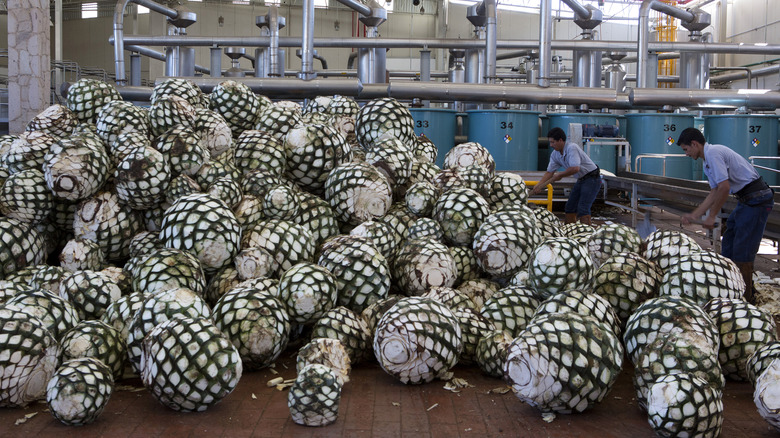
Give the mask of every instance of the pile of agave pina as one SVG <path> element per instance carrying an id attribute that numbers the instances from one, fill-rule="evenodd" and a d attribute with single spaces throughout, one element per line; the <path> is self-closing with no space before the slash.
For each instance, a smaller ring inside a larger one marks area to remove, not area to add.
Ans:
<path id="1" fill-rule="evenodd" d="M 772 425 L 780 424 L 780 351 L 772 318 L 741 299 L 745 286 L 732 262 L 702 249 L 684 233 L 657 230 L 643 243 L 634 230 L 622 225 L 562 225 L 550 211 L 526 206 L 526 187 L 520 175 L 496 171 L 492 156 L 479 143 L 460 144 L 447 152 L 442 170 L 433 164 L 438 150 L 427 138 L 415 136 L 409 111 L 392 98 L 378 99 L 361 106 L 340 96 L 314 98 L 302 109 L 296 102 L 273 102 L 235 81 L 225 81 L 207 95 L 185 79 L 168 79 L 156 85 L 148 110 L 123 101 L 111 84 L 81 79 L 69 89 L 67 106 L 52 106 L 31 121 L 26 132 L 0 140 L 0 406 L 21 406 L 45 397 L 55 418 L 70 425 L 94 422 L 109 400 L 114 383 L 129 366 L 158 401 L 174 410 L 203 411 L 233 391 L 243 373 L 272 365 L 293 339 L 300 342 L 297 377 L 287 399 L 294 422 L 322 426 L 337 420 L 340 395 L 352 366 L 372 359 L 403 383 L 418 384 L 449 376 L 455 364 L 475 364 L 488 375 L 507 379 L 518 397 L 547 413 L 581 412 L 604 399 L 621 371 L 624 354 L 634 363 L 637 398 L 659 436 L 717 436 L 722 423 L 721 394 L 726 378 L 754 381 L 756 406 Z"/>

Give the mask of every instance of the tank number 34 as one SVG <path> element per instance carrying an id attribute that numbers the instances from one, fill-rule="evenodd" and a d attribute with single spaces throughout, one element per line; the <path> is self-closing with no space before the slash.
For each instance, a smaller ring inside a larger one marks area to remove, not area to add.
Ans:
<path id="1" fill-rule="evenodd" d="M 513 129 L 513 122 L 509 122 L 504 121 L 500 122 L 500 129 Z"/>
<path id="2" fill-rule="evenodd" d="M 429 126 L 429 122 L 426 120 L 417 120 L 416 123 L 416 127 L 421 128 L 428 128 Z"/>

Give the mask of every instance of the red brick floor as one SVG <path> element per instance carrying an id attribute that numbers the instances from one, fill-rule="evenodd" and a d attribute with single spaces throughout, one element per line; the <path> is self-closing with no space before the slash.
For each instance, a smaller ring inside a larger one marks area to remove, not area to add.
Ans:
<path id="1" fill-rule="evenodd" d="M 291 421 L 286 402 L 287 392 L 267 387 L 266 382 L 276 376 L 267 370 L 244 374 L 235 391 L 218 404 L 201 413 L 179 413 L 162 406 L 143 388 L 138 377 L 119 381 L 123 388 L 133 386 L 141 390 L 116 390 L 100 418 L 93 424 L 82 427 L 63 426 L 47 412 L 45 403 L 34 404 L 25 409 L 0 408 L 0 437 L 68 438 L 121 437 L 358 437 L 537 437 L 654 437 L 645 415 L 636 405 L 631 379 L 631 369 L 624 370 L 612 390 L 601 404 L 581 414 L 559 415 L 551 424 L 543 421 L 538 410 L 519 401 L 511 392 L 500 394 L 489 392 L 505 385 L 501 380 L 487 377 L 472 367 L 455 367 L 454 374 L 475 385 L 456 393 L 443 389 L 444 382 L 438 381 L 424 385 L 406 386 L 386 374 L 375 364 L 359 364 L 351 373 L 351 381 L 344 386 L 338 420 L 330 426 L 313 428 L 296 425 Z M 723 397 L 725 409 L 722 437 L 776 437 L 777 433 L 758 414 L 752 401 L 752 387 L 747 383 L 728 382 Z M 294 378 L 294 362 L 288 355 L 276 367 L 283 378 Z M 39 414 L 16 426 L 16 420 L 35 412 Z"/>

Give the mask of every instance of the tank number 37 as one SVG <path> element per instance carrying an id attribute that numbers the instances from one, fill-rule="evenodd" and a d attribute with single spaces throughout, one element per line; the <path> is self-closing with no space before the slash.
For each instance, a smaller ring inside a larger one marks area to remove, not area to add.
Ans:
<path id="1" fill-rule="evenodd" d="M 759 133 L 761 128 L 761 125 L 752 125 L 750 126 L 749 127 L 749 132 L 752 133 Z"/>
<path id="2" fill-rule="evenodd" d="M 500 129 L 513 129 L 513 122 L 507 122 L 504 121 L 500 122 Z"/>

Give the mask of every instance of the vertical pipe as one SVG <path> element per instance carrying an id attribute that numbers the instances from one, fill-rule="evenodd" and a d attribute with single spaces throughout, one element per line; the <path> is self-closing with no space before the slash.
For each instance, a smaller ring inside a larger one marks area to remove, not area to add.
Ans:
<path id="1" fill-rule="evenodd" d="M 470 83 L 480 83 L 482 79 L 482 75 L 480 75 L 481 66 L 479 49 L 469 49 L 465 51 L 466 56 L 465 61 L 465 82 Z"/>
<path id="2" fill-rule="evenodd" d="M 124 14 L 124 9 L 130 0 L 119 0 L 115 7 L 113 23 L 114 46 L 115 74 L 115 80 L 118 85 L 126 85 L 126 78 L 124 58 L 124 42 L 123 38 L 124 32 L 123 26 Z"/>
<path id="3" fill-rule="evenodd" d="M 494 83 L 496 75 L 496 60 L 497 28 L 497 0 L 482 0 L 485 6 L 486 20 L 486 39 L 485 62 L 485 74 L 487 83 Z"/>
<path id="4" fill-rule="evenodd" d="M 649 13 L 652 5 L 657 0 L 643 0 L 639 13 L 639 25 L 638 32 L 637 55 L 636 82 L 637 88 L 648 88 L 648 79 L 646 70 L 649 62 Z"/>
<path id="5" fill-rule="evenodd" d="M 425 49 L 420 51 L 420 82 L 431 82 L 431 50 Z M 422 103 L 426 108 L 430 106 L 430 100 L 423 100 Z"/>
<path id="6" fill-rule="evenodd" d="M 222 77 L 221 59 L 222 55 L 222 49 L 215 45 L 210 48 L 210 77 Z"/>
<path id="7" fill-rule="evenodd" d="M 538 84 L 541 87 L 549 87 L 550 85 L 551 51 L 552 29 L 552 15 L 551 0 L 541 0 L 540 7 L 540 26 L 539 61 Z"/>
<path id="8" fill-rule="evenodd" d="M 299 75 L 300 79 L 309 80 L 314 78 L 313 63 L 314 29 L 314 0 L 303 0 L 303 19 L 302 40 L 301 63 L 301 71 Z"/>
<path id="9" fill-rule="evenodd" d="M 131 53 L 130 58 L 130 86 L 141 86 L 141 55 L 137 53 Z"/>
<path id="10" fill-rule="evenodd" d="M 429 82 L 431 79 L 430 75 L 431 71 L 430 63 L 431 57 L 431 50 L 425 49 L 420 51 L 420 80 L 423 82 Z"/>
<path id="11" fill-rule="evenodd" d="M 274 5 L 269 8 L 269 21 L 270 39 L 268 51 L 268 76 L 278 76 L 278 69 L 279 33 L 279 23 L 277 6 Z M 313 63 L 313 11 L 311 18 L 312 27 L 311 31 L 312 65 Z"/>
<path id="12" fill-rule="evenodd" d="M 180 76 L 179 64 L 180 62 L 180 47 L 179 45 L 171 47 L 166 47 L 165 75 L 169 77 L 175 77 Z M 168 24 L 168 35 L 177 35 L 177 30 L 174 25 Z"/>
<path id="13" fill-rule="evenodd" d="M 589 53 L 589 60 L 590 58 L 589 67 L 590 70 L 589 75 L 590 79 L 589 83 L 589 87 L 596 88 L 600 88 L 602 85 L 602 61 L 603 51 L 591 50 Z M 599 32 L 595 29 L 591 31 L 593 40 L 599 40 Z"/>
<path id="14" fill-rule="evenodd" d="M 195 49 L 190 47 L 180 47 L 180 63 L 179 72 L 180 76 L 190 77 L 195 75 Z"/>

